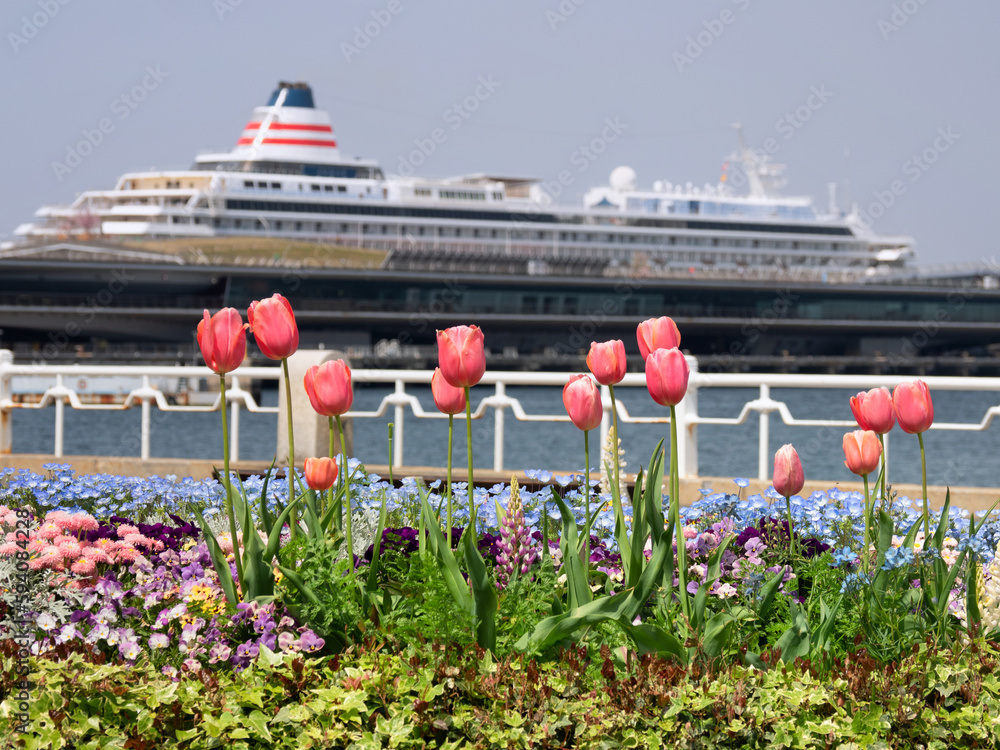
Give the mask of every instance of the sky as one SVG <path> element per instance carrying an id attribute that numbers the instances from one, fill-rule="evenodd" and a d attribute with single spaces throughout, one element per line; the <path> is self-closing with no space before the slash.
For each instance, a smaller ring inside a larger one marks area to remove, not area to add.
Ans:
<path id="1" fill-rule="evenodd" d="M 0 239 L 6 239 L 43 204 L 70 202 L 83 189 L 110 188 L 125 171 L 189 167 L 198 152 L 231 149 L 253 107 L 262 105 L 279 80 L 303 80 L 312 86 L 317 105 L 330 111 L 342 154 L 379 159 L 386 172 L 435 177 L 481 172 L 542 178 L 561 202 L 575 202 L 620 164 L 634 168 L 640 188 L 659 180 L 716 184 L 737 140 L 731 124 L 741 122 L 748 144 L 787 166 L 785 195 L 810 195 L 826 209 L 829 183 L 836 183 L 840 208 L 856 202 L 878 233 L 914 236 L 921 265 L 986 262 L 997 254 L 992 228 L 995 164 L 1000 163 L 1000 138 L 994 135 L 1000 109 L 993 80 L 1000 69 L 999 4 L 982 0 L 841 0 L 825 3 L 753 0 L 708 0 L 662 3 L 597 0 L 506 0 L 502 3 L 407 0 L 352 2 L 236 0 L 6 0 L 0 11 L 0 95 L 6 103 L 0 142 Z"/>

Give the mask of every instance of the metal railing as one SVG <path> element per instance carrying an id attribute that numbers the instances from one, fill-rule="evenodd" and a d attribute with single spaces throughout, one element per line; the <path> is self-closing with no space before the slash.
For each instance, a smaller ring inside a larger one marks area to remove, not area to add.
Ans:
<path id="1" fill-rule="evenodd" d="M 165 412 L 212 412 L 220 409 L 221 397 L 200 405 L 171 403 L 162 391 L 152 386 L 155 378 L 216 380 L 217 376 L 205 366 L 111 366 L 15 364 L 12 352 L 0 349 L 0 455 L 13 452 L 12 411 L 16 409 L 43 409 L 53 405 L 55 413 L 54 457 L 63 456 L 65 408 L 107 410 L 140 409 L 140 457 L 148 460 L 150 453 L 152 405 Z M 894 376 L 748 373 L 744 374 L 702 374 L 694 357 L 688 357 L 691 373 L 686 397 L 677 406 L 679 475 L 684 478 L 698 477 L 697 429 L 699 425 L 743 425 L 753 414 L 759 416 L 758 478 L 768 480 L 771 457 L 769 449 L 770 414 L 777 414 L 786 426 L 855 428 L 853 420 L 795 418 L 786 404 L 771 397 L 771 388 L 843 389 L 864 390 L 880 386 L 891 388 L 909 377 Z M 471 418 L 482 419 L 491 408 L 494 413 L 493 469 L 504 470 L 505 411 L 524 422 L 569 422 L 566 413 L 528 413 L 518 399 L 507 395 L 507 386 L 536 386 L 563 387 L 572 373 L 487 372 L 473 394 L 492 386 L 492 393 L 479 399 Z M 447 419 L 446 415 L 424 409 L 418 398 L 406 389 L 413 385 L 430 386 L 431 371 L 355 369 L 352 373 L 353 382 L 391 384 L 393 389 L 374 410 L 347 412 L 347 419 L 385 418 L 391 407 L 394 426 L 393 466 L 403 467 L 408 409 L 416 420 Z M 255 413 L 280 413 L 284 407 L 259 405 L 245 385 L 254 380 L 279 380 L 282 371 L 275 367 L 242 367 L 228 375 L 227 402 L 231 409 L 231 461 L 239 460 L 240 409 Z M 709 417 L 698 414 L 698 393 L 704 388 L 756 388 L 759 396 L 744 403 L 736 417 Z M 128 391 L 122 403 L 84 403 L 74 385 L 88 377 L 136 379 L 141 385 Z M 619 422 L 627 424 L 668 424 L 669 416 L 632 416 L 627 406 L 627 390 L 646 386 L 643 374 L 631 373 L 615 389 Z M 1000 378 L 928 377 L 923 379 L 933 391 L 983 391 L 1000 393 Z M 15 401 L 12 386 L 14 377 L 54 379 L 33 403 Z M 988 408 L 979 423 L 934 423 L 931 429 L 947 431 L 985 431 L 1000 413 L 999 405 Z M 603 388 L 604 411 L 601 429 L 602 446 L 611 427 L 611 403 L 608 388 Z"/>

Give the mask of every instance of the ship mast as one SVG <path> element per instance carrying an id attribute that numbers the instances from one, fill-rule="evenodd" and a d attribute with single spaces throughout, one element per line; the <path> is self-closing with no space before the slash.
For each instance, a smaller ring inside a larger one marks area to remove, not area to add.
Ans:
<path id="1" fill-rule="evenodd" d="M 731 126 L 737 132 L 739 143 L 739 152 L 730 157 L 733 161 L 741 162 L 748 181 L 750 197 L 763 198 L 775 195 L 777 189 L 786 182 L 782 175 L 785 169 L 784 165 L 769 163 L 769 158 L 761 151 L 756 152 L 746 145 L 741 123 L 736 123 Z"/>

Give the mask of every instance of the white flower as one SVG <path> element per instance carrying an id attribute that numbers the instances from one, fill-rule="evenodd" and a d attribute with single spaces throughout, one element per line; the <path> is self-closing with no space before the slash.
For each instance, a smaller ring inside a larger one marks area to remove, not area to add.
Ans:
<path id="1" fill-rule="evenodd" d="M 52 630 L 56 627 L 57 623 L 54 617 L 47 613 L 43 613 L 37 617 L 37 623 L 38 627 L 48 632 Z"/>

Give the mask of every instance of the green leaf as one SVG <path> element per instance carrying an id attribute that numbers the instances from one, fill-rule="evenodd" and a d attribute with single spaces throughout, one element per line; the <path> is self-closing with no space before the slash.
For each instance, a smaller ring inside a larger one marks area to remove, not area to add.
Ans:
<path id="1" fill-rule="evenodd" d="M 200 514 L 196 516 L 200 526 L 221 587 L 229 603 L 235 604 L 239 602 L 228 561 L 221 549 L 213 533 L 204 518 Z"/>
<path id="2" fill-rule="evenodd" d="M 567 576 L 568 604 L 570 611 L 592 600 L 592 593 L 589 587 L 588 573 L 580 557 L 580 547 L 578 539 L 576 522 L 572 512 L 561 498 L 557 494 L 554 499 L 559 508 L 562 519 L 563 532 L 559 542 L 563 558 L 563 570 Z"/>
<path id="3" fill-rule="evenodd" d="M 683 665 L 687 666 L 689 659 L 688 651 L 677 637 L 663 628 L 651 623 L 643 623 L 636 625 L 629 624 L 624 629 L 636 645 L 640 654 L 655 652 L 662 656 L 673 656 Z"/>
<path id="4" fill-rule="evenodd" d="M 465 611 L 474 616 L 474 603 L 470 589 L 460 571 L 455 557 L 437 523 L 430 523 L 426 526 L 431 552 L 436 560 L 445 582 L 456 604 Z M 422 513 L 431 518 L 433 512 L 427 500 L 427 493 L 424 488 L 420 486 L 419 490 Z M 470 535 L 470 528 L 467 528 L 463 535 Z"/>
<path id="5" fill-rule="evenodd" d="M 495 586 L 488 573 L 483 559 L 476 546 L 472 533 L 464 533 L 463 538 L 466 562 L 473 594 L 473 617 L 477 631 L 477 643 L 481 647 L 492 651 L 496 651 L 496 616 L 498 609 L 498 598 Z"/>
<path id="6" fill-rule="evenodd" d="M 794 600 L 789 599 L 789 605 L 792 623 L 775 644 L 775 648 L 780 648 L 781 652 L 780 657 L 782 661 L 789 663 L 800 657 L 808 657 L 811 649 L 811 640 L 808 620 L 803 610 L 798 607 Z"/>
<path id="7" fill-rule="evenodd" d="M 736 623 L 733 617 L 725 612 L 719 612 L 709 619 L 705 626 L 702 648 L 706 655 L 713 658 L 723 654 L 735 630 Z"/>
<path id="8" fill-rule="evenodd" d="M 572 609 L 565 613 L 547 618 L 538 623 L 533 631 L 525 634 L 515 645 L 518 650 L 528 652 L 540 651 L 568 637 L 580 628 L 606 621 L 615 621 L 620 624 L 631 623 L 645 604 L 660 577 L 669 546 L 660 544 L 653 554 L 636 587 L 613 596 L 605 596 Z"/>

